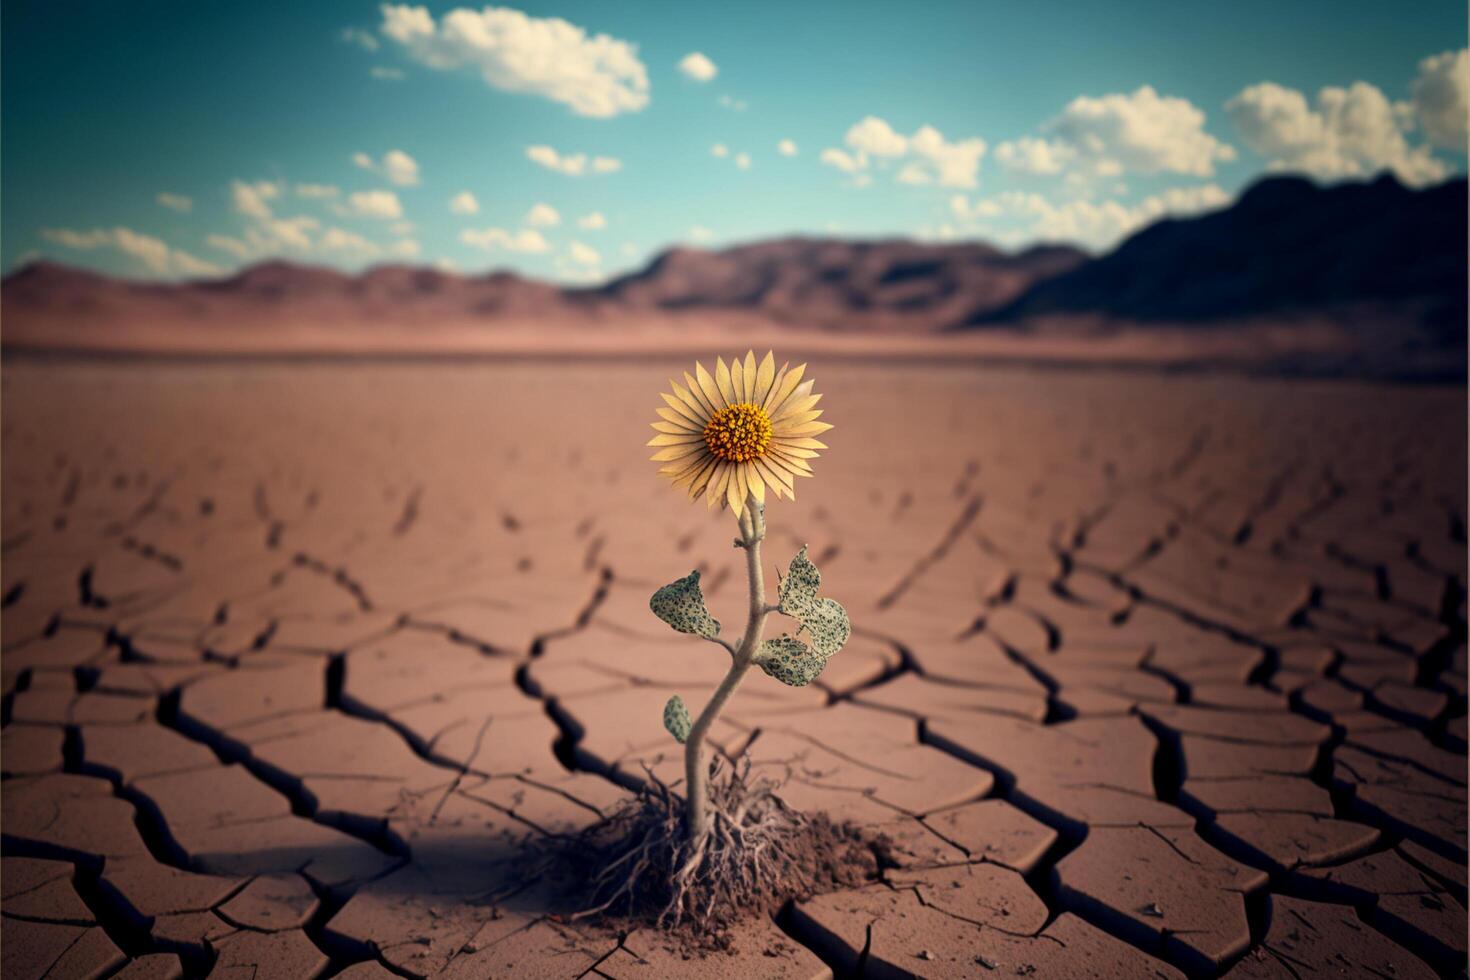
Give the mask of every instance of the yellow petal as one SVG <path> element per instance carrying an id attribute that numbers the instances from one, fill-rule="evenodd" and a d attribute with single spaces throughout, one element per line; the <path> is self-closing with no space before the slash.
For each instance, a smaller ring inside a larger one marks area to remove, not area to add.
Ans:
<path id="1" fill-rule="evenodd" d="M 782 488 L 789 490 L 793 488 L 793 480 L 783 464 L 768 457 L 755 461 L 758 469 L 767 484 L 779 494 Z"/>
<path id="2" fill-rule="evenodd" d="M 743 396 L 744 401 L 754 404 L 758 404 L 755 394 L 758 368 L 756 359 L 753 350 L 747 352 L 744 364 L 744 370 L 745 390 Z"/>
<path id="3" fill-rule="evenodd" d="M 714 457 L 700 458 L 697 465 L 676 479 L 675 487 L 688 482 L 690 498 L 694 497 L 707 481 L 717 461 Z"/>
<path id="4" fill-rule="evenodd" d="M 765 486 L 757 467 L 748 462 L 744 468 L 744 475 L 748 491 L 758 503 L 764 503 L 765 497 Z"/>
<path id="5" fill-rule="evenodd" d="M 739 476 L 740 471 L 737 466 L 732 473 L 726 489 L 726 500 L 737 518 L 741 517 L 744 497 L 741 491 Z"/>
<path id="6" fill-rule="evenodd" d="M 711 414 L 725 405 L 721 390 L 716 384 L 714 379 L 700 363 L 696 363 L 696 375 L 699 388 L 710 406 Z"/>
<path id="7" fill-rule="evenodd" d="M 782 449 L 788 447 L 804 449 L 813 449 L 824 450 L 829 448 L 827 445 L 811 438 L 805 437 L 784 437 L 772 440 L 775 448 Z"/>
<path id="8" fill-rule="evenodd" d="M 794 414 L 798 414 L 813 410 L 822 397 L 819 393 L 805 397 L 789 399 L 786 405 L 777 413 L 770 415 L 773 422 L 786 418 Z"/>
<path id="9" fill-rule="evenodd" d="M 668 446 L 685 445 L 703 442 L 703 436 L 693 433 L 682 433 L 680 434 L 659 434 L 648 441 L 647 446 Z"/>
<path id="10" fill-rule="evenodd" d="M 696 452 L 708 452 L 702 443 L 674 446 L 662 449 L 650 457 L 650 461 L 664 462 L 682 458 Z"/>
<path id="11" fill-rule="evenodd" d="M 699 423 L 692 420 L 686 416 L 670 408 L 663 407 L 656 409 L 657 414 L 668 423 L 689 430 L 702 432 L 703 428 Z"/>
<path id="12" fill-rule="evenodd" d="M 663 398 L 670 409 L 680 414 L 694 424 L 703 425 L 708 419 L 708 414 L 697 398 L 686 389 L 671 381 L 671 385 L 674 391 L 674 395 L 662 394 Z"/>
<path id="13" fill-rule="evenodd" d="M 769 415 L 774 414 L 776 409 L 785 402 L 798 385 L 804 373 L 806 365 L 802 364 L 787 372 L 783 366 L 783 378 L 773 386 L 772 391 L 763 407 Z"/>
<path id="14" fill-rule="evenodd" d="M 770 393 L 775 376 L 775 365 L 773 353 L 769 351 L 758 367 L 756 378 L 756 383 L 752 400 L 754 404 L 763 406 Z"/>
<path id="15" fill-rule="evenodd" d="M 789 440 L 793 437 L 802 437 L 819 435 L 833 428 L 831 424 L 819 421 L 812 421 L 784 429 L 779 434 L 779 438 Z"/>
<path id="16" fill-rule="evenodd" d="M 721 461 L 714 471 L 707 485 L 707 493 L 712 507 L 716 501 L 723 499 L 730 474 L 730 466 L 726 461 Z"/>
<path id="17" fill-rule="evenodd" d="M 793 405 L 810 396 L 815 382 L 814 379 L 808 379 L 795 386 L 785 399 L 768 410 L 768 415 L 773 418 L 781 416 Z"/>
<path id="18" fill-rule="evenodd" d="M 725 405 L 732 405 L 738 402 L 732 382 L 729 369 L 721 357 L 717 357 L 717 366 L 715 374 L 715 379 L 719 393 L 723 396 Z"/>
<path id="19" fill-rule="evenodd" d="M 785 432 L 794 427 L 807 424 L 816 420 L 823 414 L 823 409 L 789 414 L 779 421 L 773 421 L 772 426 L 774 433 L 779 434 Z"/>
<path id="20" fill-rule="evenodd" d="M 743 365 L 739 358 L 733 358 L 730 367 L 731 385 L 737 402 L 746 402 L 744 371 Z"/>

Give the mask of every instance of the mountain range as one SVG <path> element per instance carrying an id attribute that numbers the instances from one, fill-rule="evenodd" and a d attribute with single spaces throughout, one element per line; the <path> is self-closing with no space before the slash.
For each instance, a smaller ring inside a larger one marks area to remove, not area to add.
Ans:
<path id="1" fill-rule="evenodd" d="M 1222 211 L 1162 220 L 1136 233 L 1102 257 L 1054 244 L 1010 253 L 984 244 L 784 238 L 711 251 L 682 247 L 666 250 L 640 271 L 588 288 L 561 288 L 506 272 L 469 276 L 423 267 L 383 265 L 352 275 L 330 268 L 270 260 L 221 279 L 164 284 L 121 280 L 42 260 L 5 276 L 0 294 L 5 349 L 231 352 L 497 350 L 498 339 L 515 338 L 515 350 L 579 348 L 592 328 L 605 346 L 615 350 L 621 332 L 687 346 L 733 332 L 777 337 L 785 346 L 834 345 L 850 349 L 984 352 L 999 343 L 1025 357 L 1027 339 L 1042 356 L 1063 336 L 1069 351 L 1101 338 L 1169 339 L 1174 360 L 1209 361 L 1209 352 L 1268 344 L 1276 362 L 1335 371 L 1388 363 L 1394 373 L 1464 376 L 1467 310 L 1466 181 L 1462 178 L 1422 190 L 1407 189 L 1390 176 L 1324 188 L 1300 177 L 1263 178 Z"/>

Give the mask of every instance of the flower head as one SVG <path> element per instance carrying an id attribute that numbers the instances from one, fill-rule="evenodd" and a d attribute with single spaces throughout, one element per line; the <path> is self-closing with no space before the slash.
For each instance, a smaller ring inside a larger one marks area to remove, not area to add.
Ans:
<path id="1" fill-rule="evenodd" d="M 671 479 L 675 487 L 687 486 L 691 499 L 703 492 L 710 506 L 727 504 L 739 517 L 748 498 L 763 504 L 766 490 L 793 498 L 795 477 L 812 475 L 808 461 L 827 447 L 813 437 L 833 427 L 817 419 L 824 413 L 814 407 L 822 396 L 811 393 L 815 381 L 803 379 L 805 365 L 777 370 L 771 352 L 758 364 L 753 351 L 728 365 L 718 357 L 713 375 L 698 363 L 693 376 L 684 372 L 685 387 L 671 380 L 672 394 L 662 394 L 667 407 L 656 409 L 662 420 L 651 424 L 659 433 L 647 445 L 660 448 L 650 459 L 665 464 L 658 473 Z"/>

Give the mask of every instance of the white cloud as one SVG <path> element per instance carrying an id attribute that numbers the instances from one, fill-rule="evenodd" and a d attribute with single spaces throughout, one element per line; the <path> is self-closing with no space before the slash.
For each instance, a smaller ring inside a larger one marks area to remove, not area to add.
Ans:
<path id="1" fill-rule="evenodd" d="M 690 241 L 697 243 L 707 243 L 713 240 L 714 234 L 711 230 L 703 226 L 695 225 L 690 228 L 688 232 L 688 237 Z"/>
<path id="2" fill-rule="evenodd" d="M 1427 139 L 1436 146 L 1461 154 L 1467 153 L 1467 121 L 1470 117 L 1470 51 L 1462 49 L 1425 58 L 1419 64 L 1419 72 L 1411 87 L 1413 106 Z"/>
<path id="3" fill-rule="evenodd" d="M 383 4 L 382 34 L 400 45 L 419 63 L 436 70 L 474 69 L 487 84 L 503 91 L 533 94 L 567 105 L 578 115 L 608 117 L 645 108 L 649 98 L 647 73 L 634 44 L 603 34 L 589 35 L 585 29 L 560 18 L 538 18 L 510 8 L 452 9 L 437 22 L 424 6 Z"/>
<path id="4" fill-rule="evenodd" d="M 288 248 L 306 251 L 311 248 L 309 233 L 319 228 L 319 221 L 307 215 L 284 219 L 274 218 L 263 220 L 257 228 L 247 229 L 246 236 L 258 252 L 278 251 L 283 248 Z"/>
<path id="5" fill-rule="evenodd" d="M 242 261 L 250 257 L 253 253 L 249 245 L 240 239 L 218 234 L 210 234 L 206 239 L 206 243 L 212 247 L 229 253 Z"/>
<path id="6" fill-rule="evenodd" d="M 369 52 L 376 52 L 381 45 L 371 32 L 357 27 L 349 27 L 342 30 L 340 36 L 343 41 L 357 46 Z"/>
<path id="7" fill-rule="evenodd" d="M 1144 86 L 1129 94 L 1115 93 L 1098 97 L 1080 96 L 1069 102 L 1060 115 L 1044 126 L 1045 132 L 1067 143 L 1102 176 L 1113 176 L 1128 171 L 1147 174 L 1170 172 L 1201 176 L 1212 176 L 1215 163 L 1234 160 L 1234 149 L 1204 131 L 1205 113 L 1184 98 L 1159 95 L 1151 86 Z"/>
<path id="8" fill-rule="evenodd" d="M 492 227 L 480 230 L 470 229 L 461 232 L 460 239 L 463 243 L 472 247 L 488 250 L 502 249 L 507 251 L 527 253 L 543 253 L 549 251 L 550 245 L 539 231 L 532 229 L 521 229 L 513 233 L 501 228 Z"/>
<path id="9" fill-rule="evenodd" d="M 578 226 L 587 230 L 600 230 L 606 228 L 607 221 L 603 214 L 599 212 L 592 212 L 579 218 L 577 221 Z"/>
<path id="10" fill-rule="evenodd" d="M 729 154 L 729 150 L 727 146 L 721 143 L 717 143 L 711 146 L 711 155 L 717 158 L 726 158 Z"/>
<path id="11" fill-rule="evenodd" d="M 636 244 L 632 242 L 623 242 L 619 247 L 620 254 L 629 258 L 636 256 L 638 252 L 638 248 Z"/>
<path id="12" fill-rule="evenodd" d="M 910 137 L 899 134 L 886 120 L 869 115 L 848 129 L 844 139 L 847 149 L 827 148 L 819 156 L 820 161 L 853 176 L 855 186 L 865 186 L 872 179 L 866 172 L 875 162 L 880 167 L 890 162 L 903 161 L 895 179 L 902 183 L 918 185 L 936 184 L 941 187 L 970 188 L 978 184 L 978 169 L 988 146 L 984 140 L 974 137 L 950 143 L 934 126 L 922 125 Z"/>
<path id="13" fill-rule="evenodd" d="M 415 239 L 400 239 L 389 246 L 389 253 L 396 256 L 407 258 L 417 257 L 422 251 L 421 244 Z"/>
<path id="14" fill-rule="evenodd" d="M 382 175 L 395 184 L 401 186 L 413 186 L 419 184 L 419 168 L 417 162 L 409 155 L 400 149 L 394 149 L 387 152 L 379 163 L 369 155 L 362 152 L 355 153 L 352 159 L 357 166 Z"/>
<path id="15" fill-rule="evenodd" d="M 345 213 L 357 216 L 388 219 L 397 219 L 402 217 L 402 208 L 400 200 L 394 192 L 386 190 L 372 190 L 352 193 L 348 197 Z"/>
<path id="16" fill-rule="evenodd" d="M 1365 176 L 1388 170 L 1408 185 L 1419 185 L 1441 179 L 1448 169 L 1431 155 L 1429 146 L 1410 147 L 1404 135 L 1404 116 L 1377 87 L 1359 80 L 1346 88 L 1324 87 L 1312 106 L 1301 92 L 1267 81 L 1249 87 L 1226 103 L 1226 110 L 1246 144 L 1267 159 L 1268 169 L 1298 171 L 1322 178 Z"/>
<path id="17" fill-rule="evenodd" d="M 393 67 L 383 66 L 374 66 L 370 68 L 370 74 L 372 78 L 385 81 L 398 81 L 403 80 L 406 76 L 405 72 L 401 69 Z"/>
<path id="18" fill-rule="evenodd" d="M 208 276 L 222 273 L 222 268 L 185 252 L 171 248 L 161 240 L 120 226 L 109 229 L 95 229 L 88 231 L 77 231 L 70 229 L 42 229 L 41 236 L 45 239 L 68 248 L 79 250 L 93 250 L 105 247 L 115 249 L 136 259 L 150 272 L 156 275 Z"/>
<path id="19" fill-rule="evenodd" d="M 702 83 L 712 80 L 718 73 L 718 69 L 714 62 L 701 52 L 695 51 L 684 56 L 678 63 L 679 70 L 688 78 Z"/>
<path id="20" fill-rule="evenodd" d="M 1029 137 L 1022 137 L 1013 141 L 1005 141 L 996 146 L 994 155 L 997 162 L 1005 169 L 1035 175 L 1054 175 L 1060 173 L 1066 164 L 1075 157 L 1076 151 L 1068 144 L 1059 140 L 1051 141 Z"/>
<path id="21" fill-rule="evenodd" d="M 180 212 L 189 212 L 193 206 L 193 201 L 191 197 L 165 192 L 159 192 L 155 198 L 156 203 L 163 207 Z"/>
<path id="22" fill-rule="evenodd" d="M 553 227 L 559 225 L 562 218 L 556 209 L 547 204 L 538 202 L 528 212 L 523 220 L 525 224 L 531 227 Z"/>
<path id="23" fill-rule="evenodd" d="M 367 256 L 378 254 L 379 249 L 377 245 L 357 234 L 332 226 L 324 231 L 319 241 L 320 248 L 324 251 Z"/>
<path id="24" fill-rule="evenodd" d="M 526 149 L 526 157 L 539 165 L 568 176 L 582 176 L 588 173 L 602 174 L 615 172 L 621 169 L 622 165 L 621 161 L 615 158 L 600 156 L 590 157 L 585 153 L 563 155 L 553 148 L 545 145 L 534 145 Z"/>
<path id="25" fill-rule="evenodd" d="M 846 173 L 853 174 L 857 173 L 866 167 L 866 158 L 835 148 L 827 148 L 822 151 L 819 157 L 820 161 Z"/>
<path id="26" fill-rule="evenodd" d="M 389 226 L 389 229 L 393 234 L 402 236 L 411 235 L 416 230 L 416 226 L 412 222 L 406 221 L 398 221 Z"/>
<path id="27" fill-rule="evenodd" d="M 718 100 L 719 105 L 734 112 L 744 112 L 748 107 L 748 103 L 743 100 L 737 99 L 727 94 L 722 94 Z"/>
<path id="28" fill-rule="evenodd" d="M 871 156 L 893 158 L 904 156 L 908 150 L 908 140 L 897 132 L 883 119 L 873 116 L 869 116 L 850 127 L 845 136 L 845 143 L 854 150 Z"/>
<path id="29" fill-rule="evenodd" d="M 787 156 L 795 156 L 799 153 L 796 143 L 790 139 L 782 139 L 777 144 L 777 150 L 780 155 Z"/>
<path id="30" fill-rule="evenodd" d="M 474 195 L 466 189 L 455 196 L 449 201 L 449 211 L 454 214 L 467 215 L 477 214 L 480 210 L 478 202 Z"/>
<path id="31" fill-rule="evenodd" d="M 568 243 L 568 255 L 573 262 L 583 266 L 595 266 L 600 264 L 601 257 L 598 251 L 578 241 L 573 240 Z"/>
<path id="32" fill-rule="evenodd" d="M 737 168 L 744 170 L 750 169 L 751 165 L 751 159 L 748 153 L 744 152 L 740 152 L 735 155 L 734 162 Z"/>
<path id="33" fill-rule="evenodd" d="M 295 185 L 295 192 L 297 196 L 309 199 L 334 199 L 340 194 L 338 187 L 332 185 L 305 183 Z"/>
<path id="34" fill-rule="evenodd" d="M 953 215 L 973 230 L 986 232 L 1003 239 L 1038 239 L 1050 241 L 1073 241 L 1094 247 L 1106 247 L 1146 225 L 1166 216 L 1186 216 L 1227 206 L 1232 197 L 1217 185 L 1205 185 L 1171 188 L 1131 205 L 1114 200 L 1095 202 L 1083 198 L 1058 204 L 1039 194 L 1011 191 L 972 201 L 962 194 L 951 197 L 950 205 Z M 992 223 L 998 220 L 1009 223 L 1009 230 L 1001 230 Z"/>
<path id="35" fill-rule="evenodd" d="M 279 189 L 276 184 L 267 181 L 251 182 L 237 180 L 232 182 L 231 191 L 234 211 L 252 218 L 263 219 L 270 218 L 272 211 L 267 202 L 279 196 Z"/>

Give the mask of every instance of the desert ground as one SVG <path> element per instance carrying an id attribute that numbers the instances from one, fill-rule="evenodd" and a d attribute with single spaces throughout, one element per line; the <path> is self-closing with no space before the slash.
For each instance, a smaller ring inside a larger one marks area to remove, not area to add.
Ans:
<path id="1" fill-rule="evenodd" d="M 735 977 L 1426 977 L 1454 975 L 1466 962 L 1466 421 L 1465 388 L 844 360 L 810 366 L 834 430 L 796 500 L 769 504 L 765 563 L 783 567 L 804 543 L 854 622 L 854 638 L 807 689 L 750 675 L 713 736 L 723 752 L 782 779 L 791 805 L 852 820 L 893 840 L 894 863 L 869 887 L 813 897 L 738 929 L 731 952 L 693 958 L 655 932 L 570 922 L 521 857 L 545 842 L 596 822 L 645 778 L 678 779 L 678 747 L 661 727 L 661 706 L 672 692 L 699 707 L 726 668 L 720 648 L 669 632 L 647 609 L 651 591 L 699 567 L 715 616 L 739 625 L 746 600 L 732 517 L 690 503 L 656 476 L 645 444 L 660 392 L 685 361 L 495 359 L 413 363 L 7 360 L 3 368 L 3 977 L 39 977 Z"/>

